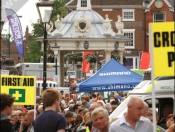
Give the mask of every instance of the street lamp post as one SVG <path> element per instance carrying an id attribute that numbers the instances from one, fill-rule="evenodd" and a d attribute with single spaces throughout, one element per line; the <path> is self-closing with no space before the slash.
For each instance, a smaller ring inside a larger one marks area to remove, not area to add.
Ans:
<path id="1" fill-rule="evenodd" d="M 54 51 L 55 59 L 55 75 L 57 75 L 57 67 L 60 67 L 58 66 L 57 65 L 57 59 L 59 52 L 60 47 L 59 45 L 58 47 L 56 42 L 54 46 L 52 46 L 52 50 Z"/>
<path id="2" fill-rule="evenodd" d="M 41 0 L 41 2 L 36 3 L 36 5 L 40 19 L 40 22 L 44 24 L 44 40 L 43 38 L 44 46 L 43 55 L 44 59 L 43 64 L 43 91 L 46 90 L 46 86 L 47 74 L 46 65 L 47 67 L 47 34 L 46 27 L 46 23 L 49 23 L 51 18 L 52 13 L 54 5 L 54 3 L 49 1 L 50 0 Z M 44 107 L 43 108 L 44 110 Z"/>

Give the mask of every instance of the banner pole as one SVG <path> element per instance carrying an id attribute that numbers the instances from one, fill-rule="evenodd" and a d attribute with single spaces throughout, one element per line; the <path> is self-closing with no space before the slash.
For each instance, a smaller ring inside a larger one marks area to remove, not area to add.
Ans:
<path id="1" fill-rule="evenodd" d="M 149 46 L 151 53 L 150 51 L 151 55 L 150 59 L 151 61 L 151 76 L 152 90 L 152 102 L 153 116 L 153 132 L 156 132 L 156 126 L 157 128 L 156 121 L 156 111 L 155 113 L 156 109 L 155 104 L 156 106 L 155 97 L 155 92 L 154 77 L 155 79 L 154 74 L 154 58 L 152 57 L 154 57 L 153 53 L 154 55 L 153 51 L 153 47 L 154 43 L 153 45 L 152 34 L 152 26 L 153 25 L 149 24 Z"/>

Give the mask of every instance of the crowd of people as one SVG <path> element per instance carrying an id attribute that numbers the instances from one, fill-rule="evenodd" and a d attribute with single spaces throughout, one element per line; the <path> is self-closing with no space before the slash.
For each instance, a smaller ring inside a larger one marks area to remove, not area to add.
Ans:
<path id="1" fill-rule="evenodd" d="M 127 95 L 123 95 L 121 91 L 115 94 L 112 91 L 110 95 L 110 100 L 105 101 L 103 96 L 99 93 L 92 93 L 88 96 L 85 96 L 78 100 L 74 97 L 72 99 L 68 96 L 64 94 L 64 90 L 59 93 L 57 90 L 51 88 L 44 91 L 41 97 L 38 96 L 36 99 L 36 111 L 33 106 L 29 108 L 25 106 L 19 105 L 14 105 L 14 98 L 9 95 L 4 93 L 0 94 L 1 104 L 1 116 L 0 120 L 1 128 L 1 132 L 129 132 L 133 131 L 138 132 L 153 132 L 153 123 L 152 125 L 153 117 L 153 112 L 157 113 L 156 114 L 157 126 L 156 125 L 157 132 L 174 132 L 174 127 L 175 115 L 173 115 L 173 108 L 169 105 L 165 105 L 163 109 L 163 118 L 160 120 L 157 111 L 150 108 L 147 103 L 140 98 L 136 96 L 132 96 L 129 100 L 127 106 L 127 112 L 123 114 L 120 118 L 114 118 L 110 122 L 109 116 L 127 97 Z"/>

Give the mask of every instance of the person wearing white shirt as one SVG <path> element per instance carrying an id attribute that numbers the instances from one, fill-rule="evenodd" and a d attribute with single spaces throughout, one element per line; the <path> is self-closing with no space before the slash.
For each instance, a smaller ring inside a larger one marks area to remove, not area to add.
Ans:
<path id="1" fill-rule="evenodd" d="M 129 101 L 127 107 L 128 107 L 128 111 L 122 115 L 119 119 L 113 122 L 110 126 L 108 132 L 153 132 L 153 126 L 151 122 L 146 118 L 142 116 L 144 112 L 144 103 L 142 99 L 136 96 L 132 96 Z"/>

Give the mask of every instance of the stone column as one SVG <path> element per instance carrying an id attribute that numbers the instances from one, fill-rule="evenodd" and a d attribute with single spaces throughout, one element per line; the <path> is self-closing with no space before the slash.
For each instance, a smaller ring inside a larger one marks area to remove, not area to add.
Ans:
<path id="1" fill-rule="evenodd" d="M 111 51 L 107 50 L 105 50 L 105 65 L 111 58 Z"/>
<path id="2" fill-rule="evenodd" d="M 64 52 L 62 51 L 60 51 L 60 87 L 64 87 Z"/>
<path id="3" fill-rule="evenodd" d="M 120 57 L 120 62 L 123 66 L 123 57 L 124 51 L 123 50 L 119 50 L 118 53 Z"/>

